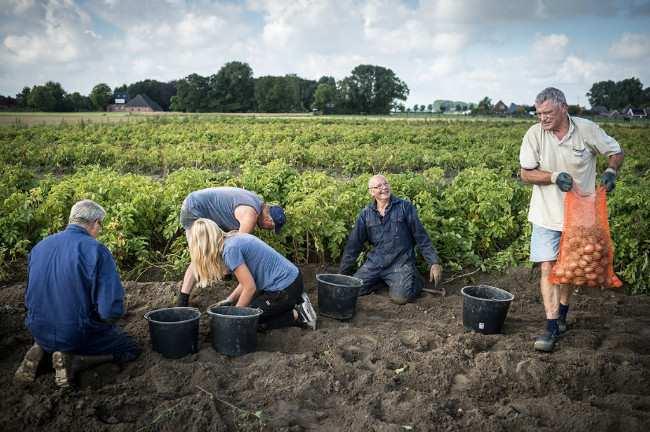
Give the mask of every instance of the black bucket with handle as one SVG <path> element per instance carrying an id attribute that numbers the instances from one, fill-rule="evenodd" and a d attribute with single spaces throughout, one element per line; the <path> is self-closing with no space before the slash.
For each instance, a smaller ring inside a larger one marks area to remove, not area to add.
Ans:
<path id="1" fill-rule="evenodd" d="M 318 301 L 319 313 L 324 316 L 341 320 L 346 320 L 350 319 L 354 316 L 359 292 L 363 282 L 357 278 L 340 274 L 316 274 L 318 289 Z"/>
<path id="2" fill-rule="evenodd" d="M 502 289 L 486 285 L 478 285 L 476 286 L 465 286 L 461 291 L 463 298 L 463 324 L 465 329 L 487 334 L 501 333 L 511 301 L 514 299 L 514 295 Z"/>
<path id="3" fill-rule="evenodd" d="M 259 317 L 262 313 L 262 309 L 257 308 L 213 305 L 208 308 L 207 314 L 211 317 L 211 335 L 213 348 L 218 352 L 228 356 L 239 356 L 256 351 L 257 345 L 257 326 Z"/>
<path id="4" fill-rule="evenodd" d="M 166 358 L 176 359 L 198 351 L 199 320 L 201 313 L 198 309 L 190 307 L 173 307 L 159 309 L 147 312 L 143 317 L 148 321 L 152 346 L 153 350 L 159 353 Z"/>

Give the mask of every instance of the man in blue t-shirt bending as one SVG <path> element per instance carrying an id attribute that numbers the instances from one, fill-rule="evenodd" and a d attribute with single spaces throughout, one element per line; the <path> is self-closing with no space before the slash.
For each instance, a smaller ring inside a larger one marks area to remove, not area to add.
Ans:
<path id="1" fill-rule="evenodd" d="M 100 205 L 90 200 L 78 201 L 72 208 L 69 217 L 69 224 L 65 230 L 47 237 L 37 244 L 29 254 L 28 269 L 28 281 L 25 297 L 27 312 L 25 322 L 35 341 L 34 345 L 29 349 L 15 375 L 17 380 L 23 382 L 34 381 L 39 364 L 45 352 L 52 353 L 52 361 L 55 371 L 55 383 L 62 388 L 70 386 L 75 372 L 96 364 L 111 361 L 120 363 L 135 360 L 142 350 L 134 340 L 114 324 L 124 313 L 124 291 L 112 256 L 109 250 L 96 239 L 102 228 L 102 222 L 106 213 Z"/>

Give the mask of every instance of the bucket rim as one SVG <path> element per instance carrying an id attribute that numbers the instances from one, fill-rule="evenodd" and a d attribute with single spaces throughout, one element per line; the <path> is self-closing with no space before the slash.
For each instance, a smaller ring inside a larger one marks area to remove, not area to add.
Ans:
<path id="1" fill-rule="evenodd" d="M 183 307 L 178 306 L 174 307 L 168 307 L 156 309 L 148 312 L 144 314 L 144 319 L 150 322 L 162 325 L 174 325 L 186 323 L 194 321 L 200 319 L 201 312 L 198 308 L 194 307 Z M 151 318 L 150 315 L 156 312 L 164 310 L 168 310 L 171 309 L 185 309 L 193 311 L 197 313 L 196 316 L 185 320 L 179 321 L 167 322 L 169 321 L 159 321 Z"/>
<path id="2" fill-rule="evenodd" d="M 263 310 L 259 308 L 255 308 L 246 306 L 247 307 L 227 306 L 220 305 L 216 304 L 211 305 L 206 309 L 206 313 L 210 316 L 225 317 L 233 319 L 247 319 L 251 318 L 258 317 L 263 313 Z M 214 312 L 210 309 L 218 307 L 236 307 L 240 309 L 247 309 L 255 312 L 250 315 L 228 315 Z"/>
<path id="3" fill-rule="evenodd" d="M 473 285 L 466 286 L 461 289 L 461 294 L 466 297 L 474 299 L 481 301 L 494 302 L 510 302 L 514 300 L 515 296 L 511 293 L 503 289 L 489 285 L 483 284 Z M 466 291 L 467 288 L 473 288 L 475 287 L 485 287 L 493 289 L 504 294 L 510 298 L 503 299 L 498 299 L 477 297 L 469 294 Z"/>
<path id="4" fill-rule="evenodd" d="M 316 276 L 317 281 L 339 287 L 360 287 L 363 285 L 363 281 L 359 278 L 352 276 L 336 273 L 317 273 Z M 338 284 L 333 282 L 327 281 L 320 279 L 324 276 L 342 276 L 349 279 L 353 280 L 356 282 L 354 285 L 344 284 Z"/>

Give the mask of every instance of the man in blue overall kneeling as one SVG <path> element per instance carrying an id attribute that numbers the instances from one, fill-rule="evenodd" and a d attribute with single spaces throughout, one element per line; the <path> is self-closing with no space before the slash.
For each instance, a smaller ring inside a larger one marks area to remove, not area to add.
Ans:
<path id="1" fill-rule="evenodd" d="M 369 294 L 374 291 L 378 283 L 382 281 L 388 285 L 390 298 L 397 304 L 404 304 L 418 297 L 423 287 L 423 280 L 416 267 L 414 248 L 417 244 L 429 267 L 429 280 L 437 286 L 441 278 L 442 270 L 437 253 L 417 214 L 415 207 L 409 202 L 392 195 L 389 183 L 383 175 L 375 175 L 369 180 L 368 189 L 373 201 L 361 211 L 349 236 L 340 266 L 340 274 L 352 274 L 355 263 L 363 246 L 367 241 L 372 247 L 366 261 L 353 275 L 364 282 L 359 295 Z"/>
<path id="2" fill-rule="evenodd" d="M 34 382 L 38 366 L 45 352 L 52 353 L 52 361 L 55 371 L 55 383 L 61 387 L 69 387 L 76 372 L 96 364 L 112 361 L 122 363 L 135 360 L 142 351 L 134 339 L 121 330 L 115 323 L 124 313 L 124 292 L 113 257 L 108 249 L 96 239 L 102 228 L 102 221 L 107 213 L 100 205 L 88 199 L 78 202 L 72 207 L 67 228 L 61 232 L 46 237 L 33 248 L 29 256 L 28 269 L 28 282 L 25 297 L 27 314 L 25 322 L 35 341 L 34 345 L 29 349 L 15 375 L 17 380 L 23 382 Z"/>

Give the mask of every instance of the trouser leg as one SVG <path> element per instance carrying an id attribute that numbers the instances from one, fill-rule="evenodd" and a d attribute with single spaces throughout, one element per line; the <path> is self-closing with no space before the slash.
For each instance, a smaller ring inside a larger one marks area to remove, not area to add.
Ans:
<path id="1" fill-rule="evenodd" d="M 290 326 L 294 324 L 295 320 L 293 312 L 295 306 L 299 301 L 300 296 L 304 290 L 302 275 L 300 272 L 296 279 L 286 289 L 276 292 L 266 292 L 262 291 L 251 301 L 250 306 L 261 309 L 263 313 L 259 318 L 258 323 L 258 327 L 262 330 L 272 329 Z"/>
<path id="2" fill-rule="evenodd" d="M 353 276 L 361 280 L 363 284 L 360 289 L 359 294 L 361 296 L 369 294 L 377 290 L 377 286 L 381 281 L 381 270 L 370 266 L 367 261 L 355 272 Z"/>
<path id="3" fill-rule="evenodd" d="M 423 285 L 423 279 L 416 267 L 414 262 L 409 262 L 402 264 L 397 264 L 383 271 L 381 276 L 389 288 L 389 296 L 395 303 L 404 304 L 418 297 L 422 291 Z"/>

